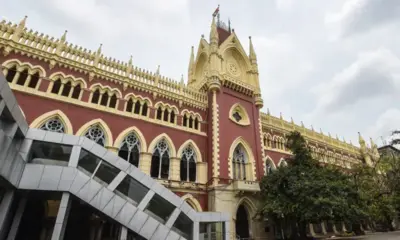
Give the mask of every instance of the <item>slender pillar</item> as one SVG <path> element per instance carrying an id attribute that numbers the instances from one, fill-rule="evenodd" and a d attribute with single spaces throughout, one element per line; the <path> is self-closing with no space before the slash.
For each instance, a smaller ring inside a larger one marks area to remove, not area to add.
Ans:
<path id="1" fill-rule="evenodd" d="M 9 229 L 9 224 L 11 220 L 12 216 L 11 215 L 11 208 L 14 198 L 15 194 L 15 190 L 9 190 L 7 191 L 6 191 L 1 202 L 0 207 L 0 239 L 4 239 Z"/>
<path id="2" fill-rule="evenodd" d="M 128 234 L 128 229 L 124 226 L 121 225 L 121 229 L 120 233 L 119 240 L 127 240 Z"/>
<path id="3" fill-rule="evenodd" d="M 21 72 L 17 71 L 12 81 L 13 84 L 15 84 L 19 78 L 20 77 L 20 73 Z"/>
<path id="4" fill-rule="evenodd" d="M 148 175 L 150 175 L 150 171 L 151 165 L 152 154 L 151 153 L 143 152 L 141 153 L 140 154 L 139 169 L 143 172 Z"/>
<path id="5" fill-rule="evenodd" d="M 66 193 L 64 192 L 62 196 L 55 224 L 51 239 L 52 240 L 62 240 L 64 237 L 64 235 L 67 223 L 71 205 L 71 197 L 70 193 Z"/>
<path id="6" fill-rule="evenodd" d="M 10 231 L 8 235 L 7 240 L 12 240 L 16 239 L 17 234 L 20 223 L 26 206 L 27 200 L 27 198 L 26 197 L 22 197 L 20 201 L 11 226 Z"/>

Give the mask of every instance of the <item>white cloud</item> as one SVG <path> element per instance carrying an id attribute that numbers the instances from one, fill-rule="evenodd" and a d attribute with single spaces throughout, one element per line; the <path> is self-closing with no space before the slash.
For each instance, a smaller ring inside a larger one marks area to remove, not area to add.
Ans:
<path id="1" fill-rule="evenodd" d="M 384 24 L 400 18 L 400 5 L 398 0 L 346 0 L 340 11 L 333 13 L 328 13 L 325 18 L 325 23 L 335 29 L 335 33 L 337 37 L 343 37 L 362 32 L 368 31 Z"/>
<path id="2" fill-rule="evenodd" d="M 386 139 L 390 136 L 391 132 L 391 131 L 400 129 L 400 109 L 396 108 L 392 108 L 388 109 L 379 116 L 375 123 L 371 125 L 367 128 L 366 133 L 374 139 L 378 139 L 380 140 L 382 136 L 384 140 L 385 139 Z"/>

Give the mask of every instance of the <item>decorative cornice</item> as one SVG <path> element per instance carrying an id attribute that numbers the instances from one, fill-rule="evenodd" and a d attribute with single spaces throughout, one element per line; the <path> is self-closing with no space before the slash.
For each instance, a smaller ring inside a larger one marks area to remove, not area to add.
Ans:
<path id="1" fill-rule="evenodd" d="M 0 24 L 0 47 L 3 51 L 4 56 L 13 52 L 49 63 L 51 68 L 56 65 L 89 75 L 89 81 L 95 77 L 116 83 L 122 85 L 124 89 L 130 88 L 137 89 L 146 92 L 154 93 L 167 99 L 185 104 L 192 107 L 204 110 L 207 108 L 207 94 L 193 90 L 187 86 L 176 81 L 153 72 L 132 66 L 130 60 L 128 63 L 103 56 L 100 47 L 96 52 L 73 45 L 65 41 L 65 36 L 60 40 L 53 37 L 29 30 L 25 28 L 21 30 L 17 25 L 10 22 L 7 23 L 3 20 Z"/>

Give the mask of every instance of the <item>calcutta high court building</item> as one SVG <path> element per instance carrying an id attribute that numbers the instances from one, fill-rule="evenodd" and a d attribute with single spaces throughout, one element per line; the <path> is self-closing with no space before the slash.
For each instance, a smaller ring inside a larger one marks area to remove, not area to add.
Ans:
<path id="1" fill-rule="evenodd" d="M 360 134 L 360 147 L 307 127 L 260 111 L 264 104 L 262 97 L 256 51 L 250 38 L 249 46 L 243 46 L 236 32 L 213 16 L 208 38 L 200 38 L 197 48 L 192 47 L 188 64 L 188 75 L 186 84 L 183 80 L 176 81 L 162 75 L 159 68 L 153 71 L 145 70 L 132 64 L 132 58 L 122 61 L 103 55 L 101 46 L 94 51 L 69 43 L 66 32 L 58 37 L 49 36 L 27 28 L 27 17 L 16 24 L 4 21 L 0 23 L 0 60 L 1 70 L 13 93 L 30 128 L 85 137 L 117 155 L 171 191 L 197 212 L 229 212 L 228 231 L 233 240 L 237 235 L 244 239 L 271 239 L 285 229 L 270 223 L 258 213 L 259 202 L 260 180 L 276 169 L 285 166 L 285 158 L 291 154 L 285 146 L 285 136 L 295 130 L 300 132 L 306 139 L 314 157 L 323 163 L 349 169 L 362 162 L 369 163 L 379 157 L 376 144 L 372 142 L 367 145 Z M 346 226 L 324 222 L 319 224 L 310 224 L 310 233 L 318 235 L 330 231 L 342 231 Z M 51 209 L 60 207 L 60 201 L 47 202 L 46 217 L 55 216 Z M 112 239 L 112 228 L 108 227 L 102 234 L 110 234 L 109 238 L 94 234 L 87 238 L 91 240 Z M 214 233 L 222 230 L 217 226 L 212 229 L 199 229 L 205 233 Z M 90 226 L 98 233 L 100 228 L 97 223 Z M 48 239 L 45 232 L 39 239 Z M 214 239 L 206 235 L 202 239 Z"/>

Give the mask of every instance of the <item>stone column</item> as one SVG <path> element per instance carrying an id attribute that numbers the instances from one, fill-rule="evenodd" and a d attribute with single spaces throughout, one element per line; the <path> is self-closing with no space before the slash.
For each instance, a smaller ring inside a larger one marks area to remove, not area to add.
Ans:
<path id="1" fill-rule="evenodd" d="M 170 160 L 170 179 L 176 181 L 180 181 L 180 159 L 176 157 L 171 157 Z M 186 179 L 182 180 L 185 181 L 186 181 Z"/>
<path id="2" fill-rule="evenodd" d="M 16 237 L 18 230 L 22 217 L 24 211 L 26 206 L 27 200 L 27 198 L 26 197 L 22 197 L 20 201 L 11 226 L 7 239 L 8 240 L 12 240 L 16 239 Z"/>
<path id="3" fill-rule="evenodd" d="M 0 207 L 0 239 L 4 239 L 9 229 L 9 222 L 10 222 L 12 218 L 11 213 L 11 207 L 14 200 L 15 192 L 15 190 L 9 190 L 7 191 L 6 191 L 1 202 Z"/>
<path id="4" fill-rule="evenodd" d="M 70 193 L 65 193 L 65 191 L 62 195 L 62 196 L 55 224 L 51 239 L 52 240 L 62 240 L 64 237 L 65 230 L 67 225 L 71 204 L 71 197 Z"/>
<path id="5" fill-rule="evenodd" d="M 143 152 L 141 154 L 140 152 L 139 168 L 141 171 L 148 175 L 150 175 L 151 161 L 152 155 L 151 153 Z"/>

